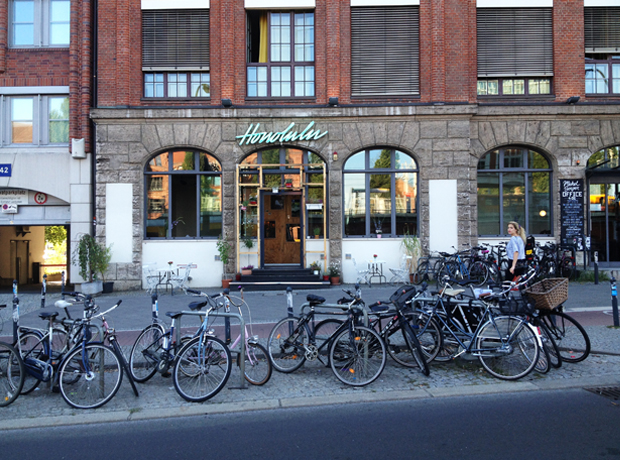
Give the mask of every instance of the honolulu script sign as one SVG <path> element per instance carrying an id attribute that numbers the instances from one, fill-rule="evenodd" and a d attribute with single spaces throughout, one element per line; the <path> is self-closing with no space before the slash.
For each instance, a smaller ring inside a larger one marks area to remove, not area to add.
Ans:
<path id="1" fill-rule="evenodd" d="M 239 145 L 252 145 L 265 143 L 268 144 L 298 141 L 304 141 L 317 140 L 326 135 L 328 131 L 321 132 L 321 130 L 316 130 L 312 129 L 315 123 L 313 120 L 301 133 L 292 130 L 296 123 L 291 123 L 287 128 L 280 132 L 258 132 L 260 123 L 250 125 L 248 129 L 244 135 L 236 136 L 239 141 Z"/>

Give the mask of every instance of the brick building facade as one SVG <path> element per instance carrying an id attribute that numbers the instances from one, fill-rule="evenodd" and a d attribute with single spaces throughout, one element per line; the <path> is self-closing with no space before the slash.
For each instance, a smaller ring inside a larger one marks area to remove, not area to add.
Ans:
<path id="1" fill-rule="evenodd" d="M 613 43 L 593 43 L 602 27 L 615 27 L 598 18 L 617 17 L 620 6 L 589 0 L 496 1 L 492 0 L 304 0 L 300 2 L 237 0 L 102 0 L 98 2 L 96 56 L 97 105 L 90 112 L 96 126 L 97 183 L 96 194 L 97 235 L 115 247 L 110 276 L 127 289 L 143 282 L 143 264 L 196 263 L 195 286 L 216 286 L 223 272 L 235 272 L 245 264 L 307 266 L 314 260 L 341 262 L 345 281 L 355 280 L 354 259 L 367 260 L 377 253 L 387 268 L 400 264 L 400 243 L 405 232 L 419 235 L 425 251 L 505 239 L 505 223 L 517 219 L 540 239 L 561 240 L 560 181 L 578 179 L 588 195 L 597 196 L 603 186 L 605 206 L 585 207 L 583 231 L 608 263 L 620 261 L 620 225 L 616 232 L 616 211 L 606 204 L 616 200 L 615 178 L 605 165 L 617 162 L 620 89 L 614 87 Z M 227 268 L 217 261 L 216 240 L 221 233 L 233 245 L 233 256 Z M 249 251 L 240 243 L 248 237 L 258 244 Z M 323 136 L 302 136 L 305 128 L 319 130 Z M 308 173 L 311 168 L 325 168 L 325 177 Z M 284 200 L 285 217 L 279 221 L 279 198 Z M 270 250 L 283 253 L 281 258 L 270 257 Z"/>

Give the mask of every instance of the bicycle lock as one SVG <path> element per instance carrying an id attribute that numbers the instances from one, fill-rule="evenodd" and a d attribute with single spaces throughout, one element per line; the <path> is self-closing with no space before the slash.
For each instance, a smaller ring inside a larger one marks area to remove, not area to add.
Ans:
<path id="1" fill-rule="evenodd" d="M 616 278 L 612 275 L 610 282 L 611 286 L 612 307 L 613 319 L 614 327 L 619 327 L 620 325 L 618 308 L 617 289 Z"/>

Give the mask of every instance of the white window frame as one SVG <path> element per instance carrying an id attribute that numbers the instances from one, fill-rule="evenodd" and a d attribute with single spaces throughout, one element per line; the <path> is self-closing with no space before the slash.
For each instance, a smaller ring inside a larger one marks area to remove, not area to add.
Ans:
<path id="1" fill-rule="evenodd" d="M 9 46 L 12 48 L 37 48 L 41 47 L 58 48 L 68 48 L 71 43 L 51 44 L 51 5 L 54 0 L 32 0 L 34 4 L 34 12 L 33 25 L 34 29 L 33 36 L 33 44 L 15 44 L 14 25 L 15 3 L 21 0 L 10 0 L 9 5 Z M 58 22 L 61 23 L 65 22 L 70 26 L 70 16 L 66 21 Z"/>
<path id="2" fill-rule="evenodd" d="M 50 98 L 64 97 L 69 98 L 68 94 L 11 94 L 0 94 L 0 147 L 16 147 L 51 146 L 69 146 L 69 141 L 62 143 L 49 143 L 49 137 L 50 119 L 49 115 L 50 105 Z M 33 99 L 33 136 L 32 143 L 13 143 L 12 138 L 12 124 L 13 120 L 12 113 L 12 99 L 18 99 L 29 98 Z M 65 120 L 70 123 L 68 118 Z"/>

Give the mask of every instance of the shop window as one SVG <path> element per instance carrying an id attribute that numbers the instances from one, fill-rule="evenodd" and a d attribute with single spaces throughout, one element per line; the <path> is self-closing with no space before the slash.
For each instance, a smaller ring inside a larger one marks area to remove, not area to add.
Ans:
<path id="1" fill-rule="evenodd" d="M 12 47 L 68 47 L 70 42 L 70 0 L 11 0 L 10 5 L 10 42 Z"/>
<path id="2" fill-rule="evenodd" d="M 406 153 L 397 150 L 376 148 L 357 152 L 345 162 L 343 178 L 344 184 L 344 237 L 378 237 L 401 236 L 406 234 L 417 235 L 418 229 L 417 199 L 418 195 L 418 169 L 416 161 Z"/>
<path id="3" fill-rule="evenodd" d="M 8 96 L 0 100 L 0 119 L 4 120 L 3 127 L 0 131 L 0 140 L 2 145 L 24 146 L 51 145 L 67 145 L 69 141 L 69 97 L 63 96 L 23 95 L 25 96 Z"/>
<path id="4" fill-rule="evenodd" d="M 315 98 L 314 37 L 314 12 L 272 12 L 249 10 L 247 14 L 247 35 L 248 39 L 247 62 L 247 98 Z"/>
<path id="5" fill-rule="evenodd" d="M 191 238 L 218 237 L 222 230 L 222 218 L 221 165 L 212 155 L 200 152 L 177 150 L 162 153 L 151 159 L 145 168 L 146 210 L 146 238 Z"/>
<path id="6" fill-rule="evenodd" d="M 143 93 L 145 98 L 210 98 L 210 72 L 209 9 L 185 9 L 171 10 L 142 10 L 142 39 Z"/>
<path id="7" fill-rule="evenodd" d="M 477 60 L 478 80 L 477 91 L 479 96 L 490 97 L 519 97 L 551 95 L 553 71 L 553 33 L 552 8 L 535 7 L 531 8 L 496 8 L 478 7 L 477 12 Z"/>
<path id="8" fill-rule="evenodd" d="M 478 233 L 482 236 L 494 236 L 503 235 L 508 222 L 515 221 L 524 227 L 529 234 L 552 235 L 552 200 L 551 187 L 552 171 L 548 160 L 541 154 L 535 151 L 519 147 L 505 147 L 485 154 L 478 162 Z"/>

